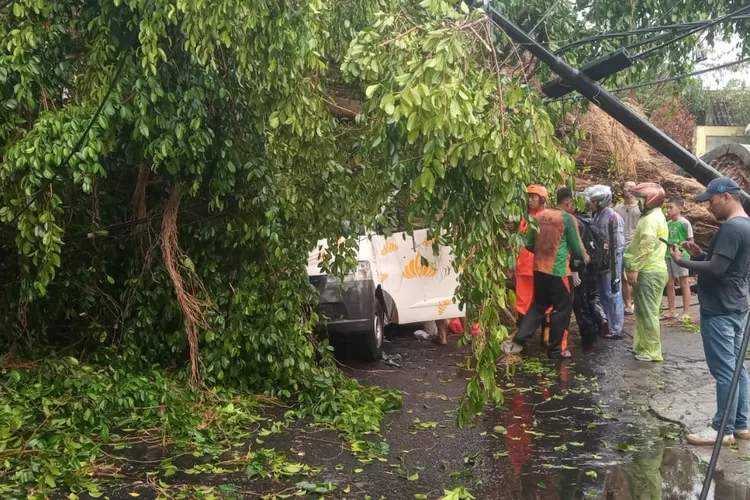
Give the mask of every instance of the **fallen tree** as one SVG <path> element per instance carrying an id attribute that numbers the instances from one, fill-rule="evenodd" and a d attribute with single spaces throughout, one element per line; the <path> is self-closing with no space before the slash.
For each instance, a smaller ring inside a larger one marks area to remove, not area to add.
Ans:
<path id="1" fill-rule="evenodd" d="M 176 418 L 180 432 L 194 423 L 214 398 L 235 415 L 234 399 L 258 393 L 287 401 L 294 416 L 309 416 L 334 425 L 348 436 L 377 431 L 382 414 L 399 404 L 394 394 L 360 387 L 337 370 L 326 343 L 313 335 L 315 297 L 305 274 L 306 255 L 318 239 L 345 237 L 329 267 L 340 275 L 357 265 L 354 236 L 385 222 L 382 209 L 394 190 L 410 193 L 408 220 L 423 218 L 442 244 L 451 245 L 463 270 L 458 297 L 486 333 L 472 340 L 477 360 L 460 415 L 461 422 L 503 396 L 495 380 L 495 358 L 505 331 L 498 311 L 514 299 L 505 286 L 505 270 L 512 266 L 520 238 L 512 228 L 523 212 L 526 183 L 556 184 L 573 163 L 559 147 L 552 120 L 527 76 L 536 65 L 481 15 L 440 0 L 421 2 L 286 2 L 130 0 L 123 1 L 13 0 L 0 9 L 0 114 L 2 246 L 7 257 L 1 261 L 0 344 L 4 382 L 0 384 L 23 408 L 0 407 L 3 475 L 12 478 L 11 489 L 35 485 L 40 496 L 60 482 L 75 490 L 94 472 L 111 425 L 156 425 L 167 436 Z M 525 24 L 544 23 L 539 35 L 548 41 L 570 41 L 593 29 L 621 28 L 625 9 L 631 22 L 664 13 L 660 6 L 627 6 L 613 0 L 601 3 L 581 17 L 574 3 L 558 4 L 561 11 L 549 17 L 547 2 L 512 1 L 507 6 Z M 332 85 L 343 80 L 360 91 L 361 108 L 336 119 L 330 110 L 348 109 Z M 64 403 L 82 398 L 88 383 L 98 383 L 90 402 L 107 402 L 91 411 Z M 155 401 L 182 399 L 196 405 L 161 408 Z M 84 442 L 79 455 L 69 456 L 68 438 Z M 701 6 L 692 0 L 676 15 L 689 17 Z M 589 56 L 588 48 L 567 54 L 577 64 Z M 222 420 L 209 417 L 204 424 L 210 434 Z M 113 400 L 106 397 L 115 385 L 123 392 Z"/>

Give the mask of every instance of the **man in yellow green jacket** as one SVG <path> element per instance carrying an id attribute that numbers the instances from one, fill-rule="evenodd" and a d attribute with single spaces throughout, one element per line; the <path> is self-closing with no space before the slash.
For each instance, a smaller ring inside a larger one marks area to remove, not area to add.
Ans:
<path id="1" fill-rule="evenodd" d="M 665 261 L 663 256 L 668 246 L 660 238 L 666 239 L 668 235 L 668 227 L 666 219 L 661 209 L 665 199 L 665 192 L 660 185 L 653 183 L 641 183 L 631 190 L 631 194 L 638 200 L 642 215 L 633 238 L 624 255 L 628 281 L 634 287 L 633 296 L 636 327 L 633 342 L 633 352 L 639 361 L 663 361 L 660 337 L 660 311 L 663 293 L 668 277 Z"/>

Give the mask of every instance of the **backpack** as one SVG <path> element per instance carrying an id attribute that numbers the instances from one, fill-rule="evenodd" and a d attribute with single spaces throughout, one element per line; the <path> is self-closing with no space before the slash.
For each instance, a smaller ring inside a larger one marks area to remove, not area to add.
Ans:
<path id="1" fill-rule="evenodd" d="M 590 219 L 586 220 L 585 218 L 579 217 L 578 219 L 582 227 L 581 236 L 586 251 L 590 258 L 590 263 L 597 271 L 606 273 L 610 270 L 612 258 L 608 235 L 601 229 L 593 224 Z"/>

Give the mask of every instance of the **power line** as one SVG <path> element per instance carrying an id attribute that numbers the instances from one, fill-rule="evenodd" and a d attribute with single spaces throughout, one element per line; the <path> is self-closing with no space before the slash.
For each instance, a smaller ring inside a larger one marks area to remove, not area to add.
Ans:
<path id="1" fill-rule="evenodd" d="M 712 21 L 704 20 L 706 21 L 695 21 L 683 23 L 656 26 L 640 28 L 632 30 L 618 32 L 604 33 L 588 37 L 571 42 L 561 47 L 555 51 L 555 55 L 560 55 L 576 47 L 603 40 L 611 39 L 664 31 L 681 31 L 687 29 L 703 27 L 710 24 Z M 730 19 L 734 21 L 740 21 L 750 19 L 750 15 L 732 15 Z M 647 40 L 649 41 L 640 42 L 630 45 L 625 48 L 630 48 L 647 43 L 651 43 L 654 39 Z M 656 38 L 658 38 L 670 35 L 667 33 Z"/>
<path id="2" fill-rule="evenodd" d="M 530 31 L 531 32 L 528 33 L 533 34 L 536 30 L 552 12 L 559 4 L 562 0 L 556 0 L 547 10 L 542 16 L 539 20 Z"/>
<path id="3" fill-rule="evenodd" d="M 729 14 L 709 22 L 704 26 L 696 27 L 681 34 L 669 41 L 647 50 L 634 56 L 633 59 L 639 59 L 648 58 L 663 48 L 686 38 L 698 32 L 711 28 L 736 16 L 746 12 L 750 12 L 750 4 L 737 10 Z"/>
<path id="4" fill-rule="evenodd" d="M 636 48 L 645 45 L 652 44 L 669 37 L 673 34 L 669 32 L 657 36 L 634 42 L 623 47 L 628 50 Z"/>
<path id="5" fill-rule="evenodd" d="M 108 228 L 117 227 L 129 227 L 164 218 L 163 212 L 155 216 L 126 222 L 127 223 L 114 224 L 105 228 L 84 232 L 74 234 L 64 238 L 64 241 L 87 239 L 122 238 L 128 238 L 150 233 L 153 231 L 149 228 L 143 229 L 134 232 L 117 234 L 108 234 Z M 198 223 L 237 214 L 240 210 L 237 208 L 231 208 L 218 213 L 202 215 L 200 214 L 189 212 L 180 208 L 178 214 L 188 215 L 188 219 L 178 223 L 178 227 L 184 227 L 191 226 Z"/>
<path id="6" fill-rule="evenodd" d="M 750 57 L 744 59 L 708 68 L 690 73 L 679 75 L 645 83 L 632 85 L 612 90 L 610 92 L 619 92 L 667 83 L 711 72 L 746 63 L 750 63 Z"/>
<path id="7" fill-rule="evenodd" d="M 119 62 L 106 93 L 84 131 L 80 136 L 77 142 L 69 154 L 58 166 L 55 170 L 54 175 L 48 180 L 44 184 L 32 197 L 28 202 L 13 218 L 10 222 L 11 226 L 27 210 L 28 210 L 42 192 L 51 185 L 52 181 L 57 178 L 60 173 L 68 164 L 74 155 L 77 154 L 88 134 L 102 111 L 115 87 L 124 67 L 126 61 L 130 52 L 124 52 Z"/>
<path id="8" fill-rule="evenodd" d="M 750 62 L 750 57 L 744 59 L 723 64 L 685 74 L 669 77 L 661 79 L 609 90 L 609 92 L 620 92 L 672 82 L 711 72 L 720 70 Z M 565 96 L 557 99 L 546 100 L 544 104 L 549 104 L 570 99 L 580 99 L 582 96 Z"/>
<path id="9" fill-rule="evenodd" d="M 685 0 L 677 0 L 674 5 L 661 16 L 657 22 L 662 22 L 666 16 L 668 16 L 675 8 L 681 4 Z"/>

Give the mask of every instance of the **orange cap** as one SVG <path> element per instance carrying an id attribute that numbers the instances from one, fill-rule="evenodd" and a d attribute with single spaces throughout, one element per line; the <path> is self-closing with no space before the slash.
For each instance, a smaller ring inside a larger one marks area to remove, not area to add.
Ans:
<path id="1" fill-rule="evenodd" d="M 529 194 L 533 194 L 537 195 L 545 200 L 547 200 L 548 196 L 548 193 L 545 187 L 540 185 L 529 185 L 527 189 L 527 193 Z"/>

